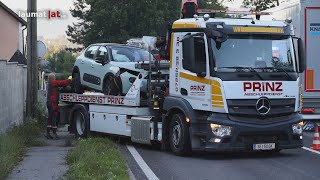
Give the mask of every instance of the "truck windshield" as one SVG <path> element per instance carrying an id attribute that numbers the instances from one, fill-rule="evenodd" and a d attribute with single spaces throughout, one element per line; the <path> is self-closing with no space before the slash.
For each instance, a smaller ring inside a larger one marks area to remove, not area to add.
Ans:
<path id="1" fill-rule="evenodd" d="M 251 73 L 253 69 L 258 72 L 282 71 L 287 72 L 295 72 L 295 60 L 294 49 L 292 39 L 288 36 L 271 37 L 253 36 L 229 36 L 228 40 L 222 43 L 221 47 L 217 46 L 215 41 L 211 38 L 211 42 L 214 58 L 215 56 L 215 71 L 222 72 L 234 72 L 246 70 Z"/>

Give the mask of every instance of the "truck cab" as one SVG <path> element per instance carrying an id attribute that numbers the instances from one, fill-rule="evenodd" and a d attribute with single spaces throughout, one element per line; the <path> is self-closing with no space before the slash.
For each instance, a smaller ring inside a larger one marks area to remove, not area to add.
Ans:
<path id="1" fill-rule="evenodd" d="M 302 118 L 299 112 L 301 108 L 301 93 L 299 73 L 304 71 L 305 63 L 301 40 L 296 41 L 293 36 L 293 27 L 288 22 L 272 21 L 261 21 L 253 19 L 210 18 L 205 16 L 178 20 L 172 24 L 170 52 L 170 79 L 169 92 L 170 96 L 165 99 L 163 108 L 166 113 L 162 126 L 164 131 L 166 126 L 170 126 L 169 119 L 177 112 L 184 115 L 185 120 L 182 124 L 176 123 L 169 130 L 169 136 L 163 138 L 174 138 L 187 129 L 190 136 L 182 138 L 191 139 L 190 149 L 195 150 L 220 151 L 225 150 L 277 150 L 302 147 Z M 187 145 L 176 144 L 176 151 L 187 149 Z"/>

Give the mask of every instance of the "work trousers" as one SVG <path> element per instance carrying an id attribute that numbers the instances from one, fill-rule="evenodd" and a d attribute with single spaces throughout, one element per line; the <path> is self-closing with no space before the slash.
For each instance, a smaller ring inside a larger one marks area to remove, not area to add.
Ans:
<path id="1" fill-rule="evenodd" d="M 56 111 L 54 107 L 51 103 L 47 103 L 48 114 L 47 125 L 48 128 L 55 128 L 56 130 L 57 126 L 57 114 L 59 114 L 54 111 Z"/>

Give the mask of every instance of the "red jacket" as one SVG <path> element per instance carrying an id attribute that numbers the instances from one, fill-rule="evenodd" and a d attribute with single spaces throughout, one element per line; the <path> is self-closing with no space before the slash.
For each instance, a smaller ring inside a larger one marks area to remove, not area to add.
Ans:
<path id="1" fill-rule="evenodd" d="M 53 109 L 57 109 L 55 107 L 59 106 L 58 105 L 59 98 L 58 95 L 58 91 L 57 87 L 61 87 L 69 85 L 71 82 L 71 80 L 53 80 L 48 82 L 48 92 L 47 103 L 49 103 L 55 108 Z"/>

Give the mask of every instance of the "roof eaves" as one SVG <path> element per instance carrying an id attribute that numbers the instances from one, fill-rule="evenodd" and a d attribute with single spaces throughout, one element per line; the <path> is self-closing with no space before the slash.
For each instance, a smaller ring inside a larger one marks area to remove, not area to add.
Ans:
<path id="1" fill-rule="evenodd" d="M 6 11 L 12 16 L 25 26 L 27 25 L 27 22 L 16 14 L 16 13 L 9 8 L 3 3 L 0 1 L 0 7 L 1 7 Z"/>

